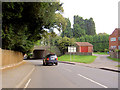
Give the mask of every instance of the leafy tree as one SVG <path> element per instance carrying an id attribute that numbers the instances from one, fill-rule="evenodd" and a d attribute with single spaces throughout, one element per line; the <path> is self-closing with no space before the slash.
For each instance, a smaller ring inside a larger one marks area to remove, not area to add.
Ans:
<path id="1" fill-rule="evenodd" d="M 77 36 L 75 35 L 76 33 L 72 36 L 75 36 L 75 38 L 80 38 L 78 37 L 83 36 L 86 34 L 87 35 L 95 35 L 96 33 L 95 26 L 95 22 L 94 24 L 93 18 L 88 19 L 84 19 L 81 17 L 77 15 L 77 17 L 75 14 L 74 19 L 73 32 L 74 34 L 74 32 L 78 32 L 78 35 Z M 79 28 L 78 29 L 78 27 L 79 27 Z M 80 31 L 79 32 L 79 30 L 80 30 Z M 80 34 L 81 34 L 82 35 L 80 35 Z"/>
<path id="2" fill-rule="evenodd" d="M 109 49 L 109 35 L 104 33 L 101 33 L 97 35 L 92 35 L 94 36 L 90 35 L 86 35 L 76 39 L 77 42 L 88 42 L 92 44 L 93 44 L 94 50 L 95 51 L 97 51 L 102 52 L 106 50 L 104 49 Z"/>
<path id="3" fill-rule="evenodd" d="M 95 35 L 96 33 L 95 26 L 95 22 L 94 24 L 93 18 L 88 19 L 90 20 L 85 19 L 84 23 L 85 21 L 85 30 L 87 35 Z"/>
<path id="4" fill-rule="evenodd" d="M 85 30 L 80 27 L 79 24 L 74 24 L 73 33 L 73 35 L 75 38 L 80 37 L 84 35 L 85 35 Z"/>
<path id="5" fill-rule="evenodd" d="M 74 16 L 74 24 L 78 24 L 79 25 L 81 29 L 85 29 L 85 23 L 83 17 L 81 17 L 77 15 L 78 16 Z"/>
<path id="6" fill-rule="evenodd" d="M 61 36 L 64 37 L 65 36 L 70 38 L 73 37 L 73 31 L 72 33 L 71 23 L 69 19 L 70 18 L 65 18 L 66 22 L 67 22 L 66 29 L 62 32 Z"/>
<path id="7" fill-rule="evenodd" d="M 60 37 L 56 39 L 56 46 L 58 47 L 62 54 L 66 54 L 64 53 L 67 52 L 68 46 L 71 46 L 75 44 L 75 39 L 74 38 L 62 37 L 64 38 Z"/>
<path id="8" fill-rule="evenodd" d="M 61 4 L 58 2 L 51 2 L 47 3 L 43 2 L 32 2 L 34 3 L 26 2 L 3 2 L 2 5 L 2 12 L 3 10 L 2 17 L 3 22 L 2 31 L 2 48 L 5 49 L 9 49 L 17 51 L 23 52 L 23 54 L 25 53 L 29 53 L 34 45 L 36 41 L 41 39 L 43 33 L 45 33 L 45 28 L 51 30 L 51 28 L 56 28 L 56 27 L 60 30 L 64 30 L 65 28 L 66 23 L 63 17 L 60 13 L 64 12 L 63 11 L 62 4 Z"/>

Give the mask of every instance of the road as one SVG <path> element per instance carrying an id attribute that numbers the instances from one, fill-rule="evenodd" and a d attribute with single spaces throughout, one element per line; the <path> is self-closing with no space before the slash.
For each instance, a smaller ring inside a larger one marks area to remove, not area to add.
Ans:
<path id="1" fill-rule="evenodd" d="M 77 65 L 68 64 L 60 63 L 56 66 L 43 66 L 41 60 L 30 60 L 28 61 L 32 63 L 36 66 L 34 71 L 27 83 L 26 82 L 25 88 L 118 88 L 118 74 L 119 73 L 115 72 L 104 70 L 93 68 Z"/>

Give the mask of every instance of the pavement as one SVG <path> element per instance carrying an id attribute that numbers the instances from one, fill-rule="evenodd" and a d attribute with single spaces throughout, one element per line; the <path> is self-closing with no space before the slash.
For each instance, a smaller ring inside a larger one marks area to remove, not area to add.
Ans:
<path id="1" fill-rule="evenodd" d="M 29 80 L 28 79 L 31 75 L 35 68 L 35 65 L 34 65 L 26 60 L 25 62 L 24 60 L 25 63 L 19 66 L 14 68 L 10 68 L 8 69 L 2 70 L 2 88 L 24 88 L 25 86 L 24 87 L 25 83 Z M 80 63 L 72 62 L 60 62 L 63 63 L 78 65 L 94 68 L 100 68 L 107 69 L 120 72 L 120 68 L 119 70 L 118 67 L 116 67 L 118 64 L 118 62 L 113 61 L 107 58 L 106 59 L 107 55 L 98 55 L 96 54 L 94 55 L 98 57 L 96 59 L 93 63 L 89 64 Z M 11 82 L 13 83 L 10 83 Z"/>
<path id="2" fill-rule="evenodd" d="M 35 66 L 29 62 L 25 61 L 23 61 L 24 63 L 20 65 L 15 67 L 15 66 L 12 68 L 13 67 L 2 70 L 2 88 L 23 88 L 25 83 L 26 83 L 28 79 L 31 75 L 33 71 L 35 68 Z"/>

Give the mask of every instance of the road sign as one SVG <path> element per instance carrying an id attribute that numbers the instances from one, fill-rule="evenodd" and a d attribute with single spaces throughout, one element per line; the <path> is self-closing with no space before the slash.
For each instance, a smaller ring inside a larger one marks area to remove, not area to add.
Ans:
<path id="1" fill-rule="evenodd" d="M 75 47 L 71 46 L 73 47 L 68 47 L 68 52 L 76 52 L 76 47 Z"/>

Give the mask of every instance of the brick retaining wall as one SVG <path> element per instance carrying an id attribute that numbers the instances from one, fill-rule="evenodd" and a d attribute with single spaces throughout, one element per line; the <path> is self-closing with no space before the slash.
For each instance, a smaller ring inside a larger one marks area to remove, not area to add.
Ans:
<path id="1" fill-rule="evenodd" d="M 10 65 L 11 66 L 18 63 L 23 61 L 23 54 L 20 52 L 8 50 L 4 50 L 0 49 L 0 67 L 5 67 Z"/>

